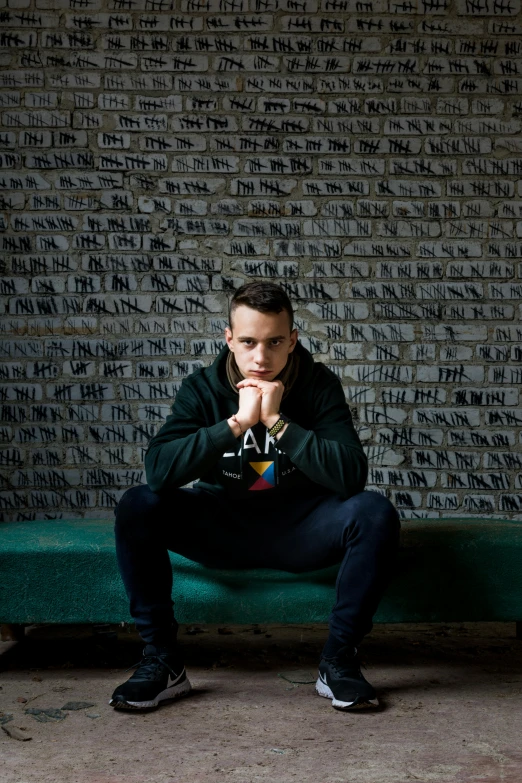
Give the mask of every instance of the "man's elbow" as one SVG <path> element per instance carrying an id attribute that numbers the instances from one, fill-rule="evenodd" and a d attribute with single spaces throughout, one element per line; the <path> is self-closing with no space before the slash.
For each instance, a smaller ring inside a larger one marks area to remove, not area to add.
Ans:
<path id="1" fill-rule="evenodd" d="M 364 452 L 360 452 L 354 457 L 352 453 L 352 459 L 343 464 L 343 468 L 337 479 L 336 486 L 337 491 L 343 496 L 347 498 L 351 497 L 363 491 L 366 485 L 368 474 L 368 461 Z"/>
<path id="2" fill-rule="evenodd" d="M 165 487 L 165 478 L 161 471 L 159 470 L 155 453 L 149 449 L 145 454 L 144 463 L 146 481 L 152 492 L 158 493 Z"/>
<path id="3" fill-rule="evenodd" d="M 366 454 L 362 452 L 356 461 L 354 467 L 355 468 L 352 472 L 351 479 L 351 494 L 356 494 L 363 491 L 367 482 L 369 469 Z"/>
<path id="4" fill-rule="evenodd" d="M 358 491 L 363 491 L 366 485 L 368 478 L 369 468 L 367 456 L 363 453 L 360 465 L 360 490 Z"/>
<path id="5" fill-rule="evenodd" d="M 155 493 L 160 493 L 165 486 L 165 482 L 157 479 L 154 475 L 146 474 L 146 482 L 151 491 Z"/>

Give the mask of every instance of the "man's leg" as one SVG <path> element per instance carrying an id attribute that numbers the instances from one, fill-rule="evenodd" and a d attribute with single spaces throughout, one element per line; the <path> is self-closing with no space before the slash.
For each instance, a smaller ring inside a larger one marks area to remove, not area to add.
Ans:
<path id="1" fill-rule="evenodd" d="M 130 613 L 143 640 L 151 644 L 167 644 L 175 639 L 177 631 L 172 605 L 172 571 L 167 549 L 164 540 L 164 529 L 168 515 L 168 505 L 146 485 L 130 488 L 123 496 L 115 511 L 115 528 L 116 550 L 119 569 L 130 603 Z M 178 517 L 176 505 L 172 505 L 170 515 Z"/>
<path id="2" fill-rule="evenodd" d="M 336 600 L 330 619 L 330 635 L 341 646 L 348 644 L 359 644 L 372 627 L 372 619 L 390 577 L 398 549 L 400 525 L 398 513 L 390 501 L 380 494 L 366 490 L 346 500 L 338 496 L 327 496 L 310 509 L 306 502 L 294 505 L 283 520 L 279 514 L 264 529 L 264 536 L 258 537 L 258 565 L 300 573 L 341 563 L 336 584 Z"/>
<path id="3" fill-rule="evenodd" d="M 373 625 L 372 620 L 394 568 L 399 544 L 400 520 L 396 509 L 383 495 L 368 491 L 360 493 L 342 504 L 342 534 L 345 551 L 338 574 L 336 588 L 336 601 L 329 621 L 330 636 L 325 649 L 335 652 L 335 645 L 360 644 L 363 637 L 371 631 Z"/>
<path id="4" fill-rule="evenodd" d="M 172 570 L 168 553 L 168 549 L 209 566 L 230 566 L 235 553 L 235 531 L 231 516 L 217 498 L 207 492 L 196 489 L 176 489 L 161 495 L 152 492 L 146 484 L 129 489 L 123 496 L 115 511 L 115 526 L 116 548 L 119 568 L 130 602 L 130 611 L 142 639 L 147 643 L 170 643 L 178 628 L 173 613 L 172 590 Z"/>
<path id="5" fill-rule="evenodd" d="M 160 702 L 181 696 L 189 691 L 190 687 L 176 642 L 177 624 L 173 615 L 172 588 L 172 570 L 168 553 L 169 549 L 197 561 L 212 565 L 227 565 L 233 536 L 231 525 L 218 500 L 208 493 L 194 489 L 178 489 L 160 496 L 144 485 L 127 490 L 117 508 L 115 529 L 118 564 L 130 603 L 130 610 L 138 631 L 146 644 L 141 663 L 130 679 L 116 689 L 110 702 L 112 706 L 121 709 L 140 709 L 157 707 Z"/>
<path id="6" fill-rule="evenodd" d="M 312 570 L 341 562 L 336 585 L 336 601 L 330 617 L 330 634 L 322 654 L 317 690 L 322 695 L 331 698 L 333 706 L 339 709 L 352 709 L 377 703 L 374 690 L 361 674 L 357 658 L 357 647 L 362 639 L 372 629 L 372 619 L 392 572 L 398 548 L 400 524 L 398 513 L 390 502 L 378 493 L 366 491 L 345 500 L 337 496 L 325 498 L 300 520 L 292 520 L 274 540 L 272 552 L 264 552 L 264 565 L 296 572 Z"/>
<path id="7" fill-rule="evenodd" d="M 352 710 L 378 705 L 377 693 L 361 672 L 357 651 L 360 640 L 372 629 L 372 619 L 392 572 L 399 543 L 399 517 L 391 503 L 377 493 L 363 492 L 345 503 L 345 533 L 346 551 L 338 573 L 336 601 L 330 619 L 330 633 L 320 661 L 316 690 L 319 695 L 331 699 L 333 707 L 340 710 Z"/>

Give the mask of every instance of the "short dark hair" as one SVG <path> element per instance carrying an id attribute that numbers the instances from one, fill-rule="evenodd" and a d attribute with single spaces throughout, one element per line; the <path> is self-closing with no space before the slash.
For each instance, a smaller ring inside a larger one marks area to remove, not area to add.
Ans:
<path id="1" fill-rule="evenodd" d="M 259 281 L 255 281 L 245 284 L 237 289 L 232 298 L 229 305 L 229 324 L 232 329 L 232 316 L 234 312 L 238 307 L 243 305 L 264 313 L 279 313 L 283 311 L 287 312 L 289 316 L 290 326 L 290 331 L 292 331 L 294 314 L 290 300 L 285 291 L 278 285 L 271 282 Z"/>

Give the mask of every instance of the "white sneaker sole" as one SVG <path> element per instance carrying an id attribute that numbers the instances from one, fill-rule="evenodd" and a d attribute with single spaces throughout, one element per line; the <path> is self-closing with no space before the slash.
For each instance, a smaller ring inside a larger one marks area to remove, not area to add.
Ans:
<path id="1" fill-rule="evenodd" d="M 378 707 L 379 705 L 378 699 L 367 700 L 362 702 L 355 701 L 353 702 L 346 702 L 336 699 L 330 688 L 318 677 L 315 688 L 316 692 L 322 697 L 331 699 L 333 707 L 340 710 L 350 710 L 371 708 Z"/>
<path id="2" fill-rule="evenodd" d="M 145 709 L 157 707 L 163 701 L 167 701 L 176 699 L 188 694 L 191 690 L 191 684 L 187 678 L 182 683 L 172 686 L 157 694 L 154 700 L 137 702 L 126 701 L 122 702 L 111 699 L 108 704 L 117 709 Z"/>

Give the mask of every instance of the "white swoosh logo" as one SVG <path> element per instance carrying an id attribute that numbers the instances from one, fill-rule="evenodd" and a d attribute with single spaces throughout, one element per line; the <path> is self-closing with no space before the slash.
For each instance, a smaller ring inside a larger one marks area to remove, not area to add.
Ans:
<path id="1" fill-rule="evenodd" d="M 172 679 L 171 675 L 169 674 L 167 685 L 167 688 L 169 688 L 178 683 L 178 682 L 181 678 L 183 675 L 183 671 L 176 679 Z"/>

